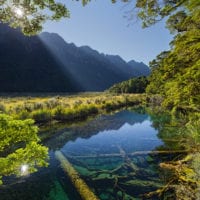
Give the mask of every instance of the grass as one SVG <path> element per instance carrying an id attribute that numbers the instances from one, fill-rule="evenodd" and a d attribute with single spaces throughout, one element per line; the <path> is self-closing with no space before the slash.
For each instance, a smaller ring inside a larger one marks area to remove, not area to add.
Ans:
<path id="1" fill-rule="evenodd" d="M 96 115 L 99 113 L 103 113 L 112 111 L 120 108 L 129 106 L 140 105 L 144 103 L 146 98 L 145 95 L 139 94 L 129 94 L 115 95 L 107 93 L 81 93 L 83 94 L 69 95 L 63 95 L 33 96 L 26 96 L 16 97 L 18 96 L 10 97 L 8 96 L 0 97 L 0 112 L 2 112 L 12 116 L 17 119 L 25 119 L 29 118 L 34 119 L 36 123 L 46 123 L 52 121 L 60 121 L 58 122 L 67 121 L 78 121 L 83 120 L 90 116 Z"/>

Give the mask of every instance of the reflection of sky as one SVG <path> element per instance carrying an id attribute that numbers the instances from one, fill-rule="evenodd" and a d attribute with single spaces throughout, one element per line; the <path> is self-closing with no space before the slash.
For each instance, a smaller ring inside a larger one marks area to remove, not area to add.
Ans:
<path id="1" fill-rule="evenodd" d="M 142 151 L 152 150 L 163 143 L 157 137 L 157 131 L 151 127 L 151 122 L 148 120 L 146 120 L 141 123 L 136 123 L 133 125 L 126 123 L 123 126 L 117 130 L 108 130 L 99 132 L 95 135 L 87 139 L 79 138 L 75 141 L 71 141 L 66 144 L 62 149 L 65 154 L 74 155 L 94 154 L 115 153 L 119 153 L 119 146 L 127 152 Z"/>

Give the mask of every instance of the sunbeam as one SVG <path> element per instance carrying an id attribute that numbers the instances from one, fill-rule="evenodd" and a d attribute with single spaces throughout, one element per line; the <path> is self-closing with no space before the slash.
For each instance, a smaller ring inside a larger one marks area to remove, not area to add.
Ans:
<path id="1" fill-rule="evenodd" d="M 61 49 L 63 45 L 61 44 L 66 42 L 56 34 L 54 38 L 53 35 L 55 33 L 43 33 L 38 36 L 40 40 L 45 46 L 56 60 L 62 67 L 62 71 L 69 76 L 70 74 L 70 78 L 73 80 L 73 84 L 77 87 L 79 91 L 85 91 L 87 88 L 86 82 L 83 80 L 82 79 L 82 74 L 78 73 L 75 66 L 74 67 L 73 63 L 69 63 L 68 60 L 69 55 L 66 55 L 65 51 L 62 49 Z M 62 45 L 57 45 L 58 43 Z M 53 40 L 56 39 L 57 39 L 57 41 Z"/>

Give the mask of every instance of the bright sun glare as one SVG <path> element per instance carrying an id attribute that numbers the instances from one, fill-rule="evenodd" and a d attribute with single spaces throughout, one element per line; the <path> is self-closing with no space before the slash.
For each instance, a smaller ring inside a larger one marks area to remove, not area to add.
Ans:
<path id="1" fill-rule="evenodd" d="M 29 166 L 25 164 L 26 165 L 22 165 L 20 171 L 21 169 L 21 175 L 27 175 L 28 174 L 28 170 Z"/>
<path id="2" fill-rule="evenodd" d="M 20 8 L 15 8 L 14 12 L 15 12 L 18 17 L 22 17 L 24 13 L 22 9 Z"/>

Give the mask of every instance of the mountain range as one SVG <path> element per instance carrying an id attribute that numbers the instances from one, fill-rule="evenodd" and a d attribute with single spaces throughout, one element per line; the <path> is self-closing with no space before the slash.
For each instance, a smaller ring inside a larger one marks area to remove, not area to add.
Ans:
<path id="1" fill-rule="evenodd" d="M 129 62 L 124 61 L 120 56 L 102 54 L 88 46 L 77 47 L 74 43 L 68 43 L 56 33 L 50 33 L 44 32 L 37 36 L 28 37 L 23 35 L 18 29 L 13 29 L 4 24 L 0 24 L 0 86 L 0 92 L 70 92 L 93 91 L 102 91 L 108 88 L 114 84 L 138 76 L 145 76 L 149 75 L 150 71 L 149 67 L 143 63 L 140 63 L 133 60 Z"/>

